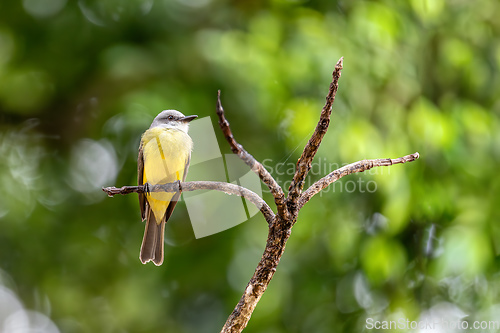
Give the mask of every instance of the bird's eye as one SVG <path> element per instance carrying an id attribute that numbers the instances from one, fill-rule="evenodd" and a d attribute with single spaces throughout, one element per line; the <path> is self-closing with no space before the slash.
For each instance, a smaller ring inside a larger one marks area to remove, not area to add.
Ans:
<path id="1" fill-rule="evenodd" d="M 166 118 L 168 118 L 168 120 L 173 120 L 174 118 L 174 116 L 170 115 Z"/>

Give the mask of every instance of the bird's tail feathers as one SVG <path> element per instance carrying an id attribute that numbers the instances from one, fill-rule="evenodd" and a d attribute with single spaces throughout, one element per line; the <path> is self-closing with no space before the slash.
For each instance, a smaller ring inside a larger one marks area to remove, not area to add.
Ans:
<path id="1" fill-rule="evenodd" d="M 165 216 L 158 224 L 151 209 L 149 209 L 147 213 L 147 218 L 145 230 L 140 253 L 140 259 L 143 264 L 147 263 L 149 261 L 153 261 L 154 264 L 158 266 L 163 263 L 164 255 L 164 240 Z"/>

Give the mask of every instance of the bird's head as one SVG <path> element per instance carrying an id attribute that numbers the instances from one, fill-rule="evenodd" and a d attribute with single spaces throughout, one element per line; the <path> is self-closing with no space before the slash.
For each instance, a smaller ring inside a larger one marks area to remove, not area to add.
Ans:
<path id="1" fill-rule="evenodd" d="M 188 129 L 189 122 L 197 118 L 197 115 L 185 116 L 180 112 L 176 110 L 164 110 L 157 115 L 154 119 L 150 127 L 151 128 L 157 127 L 172 128 L 181 130 L 187 133 Z"/>

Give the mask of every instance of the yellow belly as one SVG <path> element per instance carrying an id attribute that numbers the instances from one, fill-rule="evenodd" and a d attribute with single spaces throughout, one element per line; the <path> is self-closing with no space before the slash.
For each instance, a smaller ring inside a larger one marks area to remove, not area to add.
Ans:
<path id="1" fill-rule="evenodd" d="M 184 179 L 184 171 L 189 159 L 192 147 L 192 139 L 184 132 L 179 130 L 167 128 L 160 128 L 156 127 L 148 130 L 144 133 L 141 139 L 141 143 L 143 148 L 144 164 L 144 168 L 143 181 L 153 185 L 169 183 Z M 146 197 L 158 223 L 160 222 L 174 194 L 175 193 L 157 192 L 152 192 Z"/>

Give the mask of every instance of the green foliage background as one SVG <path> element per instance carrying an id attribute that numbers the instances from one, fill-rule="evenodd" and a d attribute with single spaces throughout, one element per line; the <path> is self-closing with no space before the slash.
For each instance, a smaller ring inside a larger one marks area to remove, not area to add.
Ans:
<path id="1" fill-rule="evenodd" d="M 218 332 L 238 300 L 264 249 L 267 232 L 265 220 L 259 215 L 234 228 L 206 238 L 195 239 L 185 207 L 181 202 L 169 222 L 164 266 L 141 265 L 138 256 L 143 230 L 136 195 L 107 198 L 100 186 L 136 184 L 137 140 L 159 111 L 170 108 L 215 119 L 216 91 L 221 88 L 223 103 L 237 140 L 269 169 L 286 189 L 297 159 L 318 118 L 336 61 L 344 55 L 344 66 L 330 128 L 320 148 L 308 184 L 338 166 L 361 159 L 396 157 L 419 151 L 420 161 L 348 177 L 311 200 L 302 210 L 276 274 L 244 332 L 355 332 L 366 330 L 366 319 L 419 321 L 430 318 L 500 321 L 500 178 L 497 171 L 500 158 L 500 2 L 491 0 L 332 1 L 122 0 L 27 0 L 0 2 L 0 285 L 11 290 L 24 306 L 50 317 L 61 332 Z M 224 154 L 230 152 L 221 135 L 217 133 Z"/>

